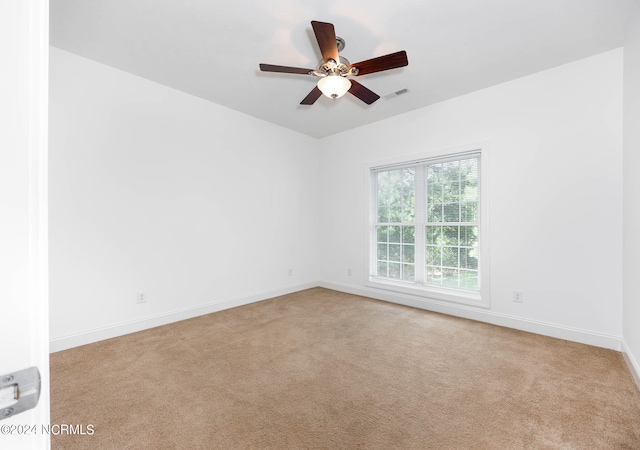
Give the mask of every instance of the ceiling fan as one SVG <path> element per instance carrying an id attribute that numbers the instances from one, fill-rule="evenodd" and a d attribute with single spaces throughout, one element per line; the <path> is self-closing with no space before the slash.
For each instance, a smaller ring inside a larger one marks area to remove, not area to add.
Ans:
<path id="1" fill-rule="evenodd" d="M 323 58 L 315 70 L 302 68 L 265 64 L 260 64 L 260 71 L 311 75 L 320 78 L 315 88 L 301 101 L 301 105 L 312 105 L 323 94 L 330 98 L 336 99 L 348 92 L 370 105 L 381 97 L 353 79 L 349 78 L 401 67 L 408 65 L 408 61 L 406 51 L 401 51 L 352 64 L 338 53 L 345 47 L 345 42 L 341 37 L 336 37 L 333 24 L 316 21 L 311 21 L 312 26 Z"/>

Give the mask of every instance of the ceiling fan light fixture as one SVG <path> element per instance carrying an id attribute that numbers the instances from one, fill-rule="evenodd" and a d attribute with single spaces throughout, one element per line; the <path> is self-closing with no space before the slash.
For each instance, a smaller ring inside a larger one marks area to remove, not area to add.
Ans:
<path id="1" fill-rule="evenodd" d="M 308 75 L 320 77 L 318 83 L 300 103 L 302 105 L 313 105 L 323 94 L 328 97 L 334 99 L 341 97 L 348 92 L 368 105 L 372 104 L 381 97 L 364 86 L 354 79 L 350 79 L 346 77 L 355 77 L 407 66 L 408 62 L 406 51 L 400 51 L 351 64 L 348 60 L 338 53 L 344 48 L 344 40 L 336 36 L 333 24 L 319 21 L 310 21 L 322 56 L 316 70 L 268 64 L 259 64 L 260 71 Z"/>
<path id="2" fill-rule="evenodd" d="M 344 77 L 337 74 L 331 74 L 325 77 L 324 77 L 319 80 L 317 85 L 321 92 L 326 96 L 333 99 L 340 98 L 348 92 L 351 87 L 351 81 Z"/>

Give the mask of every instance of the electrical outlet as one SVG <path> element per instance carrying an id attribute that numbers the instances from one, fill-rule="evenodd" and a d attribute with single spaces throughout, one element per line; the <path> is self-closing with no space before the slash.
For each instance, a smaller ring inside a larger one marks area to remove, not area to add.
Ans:
<path id="1" fill-rule="evenodd" d="M 348 276 L 352 276 L 352 271 L 350 267 L 348 270 L 347 268 L 347 274 Z"/>
<path id="2" fill-rule="evenodd" d="M 513 294 L 513 301 L 517 303 L 523 303 L 523 292 L 521 291 L 514 291 Z"/>
<path id="3" fill-rule="evenodd" d="M 288 269 L 288 276 L 292 276 L 293 275 L 293 271 L 290 267 L 290 269 Z"/>
<path id="4" fill-rule="evenodd" d="M 147 299 L 147 297 L 146 292 L 137 292 L 136 296 L 137 302 L 138 304 L 145 303 L 146 303 Z"/>

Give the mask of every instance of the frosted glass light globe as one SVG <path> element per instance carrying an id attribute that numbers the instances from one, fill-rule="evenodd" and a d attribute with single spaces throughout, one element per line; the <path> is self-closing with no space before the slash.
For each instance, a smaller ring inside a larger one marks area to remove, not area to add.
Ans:
<path id="1" fill-rule="evenodd" d="M 329 75 L 319 80 L 317 85 L 323 94 L 328 97 L 333 99 L 341 97 L 349 90 L 351 86 L 351 82 L 346 78 L 342 76 L 338 75 Z"/>

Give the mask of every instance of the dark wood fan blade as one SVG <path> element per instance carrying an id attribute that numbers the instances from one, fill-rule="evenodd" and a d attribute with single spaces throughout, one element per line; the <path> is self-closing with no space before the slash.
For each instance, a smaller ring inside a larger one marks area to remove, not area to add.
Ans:
<path id="1" fill-rule="evenodd" d="M 301 101 L 300 105 L 313 105 L 318 98 L 323 94 L 317 86 Z"/>
<path id="2" fill-rule="evenodd" d="M 381 97 L 375 93 L 354 80 L 350 80 L 351 82 L 351 87 L 348 92 L 352 94 L 364 102 L 369 105 L 373 103 Z"/>
<path id="3" fill-rule="evenodd" d="M 401 51 L 394 53 L 360 62 L 358 63 L 351 64 L 350 69 L 354 67 L 358 69 L 358 75 L 363 75 L 406 66 L 408 65 L 408 61 L 406 51 Z"/>
<path id="4" fill-rule="evenodd" d="M 302 74 L 306 75 L 313 71 L 313 69 L 309 69 L 299 68 L 284 66 L 265 64 L 260 64 L 260 71 L 271 72 L 289 73 L 296 74 Z"/>
<path id="5" fill-rule="evenodd" d="M 314 32 L 325 63 L 330 59 L 339 62 L 338 49 L 336 39 L 335 30 L 333 24 L 329 23 L 315 21 L 311 21 Z"/>

